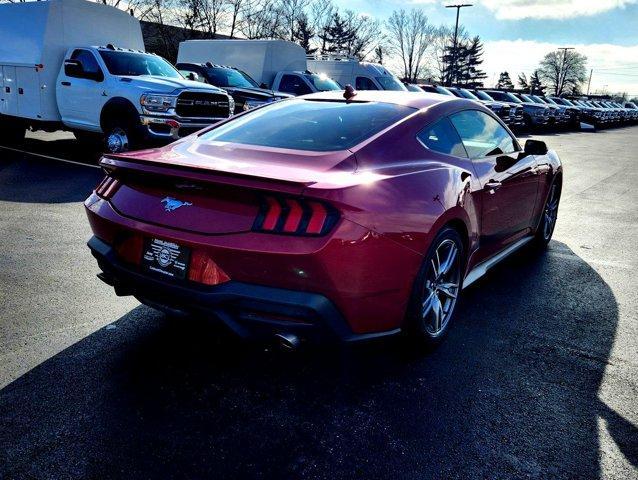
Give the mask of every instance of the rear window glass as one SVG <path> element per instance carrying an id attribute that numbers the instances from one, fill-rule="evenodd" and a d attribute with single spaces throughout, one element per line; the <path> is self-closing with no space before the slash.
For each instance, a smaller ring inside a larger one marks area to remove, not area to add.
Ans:
<path id="1" fill-rule="evenodd" d="M 306 100 L 286 100 L 252 111 L 203 134 L 200 138 L 206 140 L 271 147 L 316 151 L 333 151 L 347 149 L 356 145 L 415 111 L 409 107 L 385 103 L 367 102 L 356 103 Z"/>

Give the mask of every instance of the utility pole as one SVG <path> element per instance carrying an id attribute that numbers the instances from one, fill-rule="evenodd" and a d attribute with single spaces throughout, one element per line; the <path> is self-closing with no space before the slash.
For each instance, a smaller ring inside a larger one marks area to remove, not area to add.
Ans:
<path id="1" fill-rule="evenodd" d="M 588 82 L 587 95 L 589 96 L 590 91 L 591 81 L 593 73 L 593 69 L 590 69 L 590 73 Z"/>
<path id="2" fill-rule="evenodd" d="M 454 5 L 448 5 L 444 8 L 456 8 L 456 19 L 454 35 L 454 40 L 452 56 L 452 61 L 451 66 L 448 77 L 448 86 L 451 86 L 452 80 L 452 76 L 455 71 L 456 65 L 457 41 L 459 18 L 460 9 L 465 7 L 469 7 L 474 6 L 471 4 L 458 4 Z"/>
<path id="3" fill-rule="evenodd" d="M 555 95 L 561 95 L 564 83 L 565 71 L 564 72 L 566 60 L 567 50 L 574 50 L 574 47 L 561 47 L 557 49 L 563 51 L 563 56 L 561 62 L 558 78 L 558 83 L 556 87 Z"/>

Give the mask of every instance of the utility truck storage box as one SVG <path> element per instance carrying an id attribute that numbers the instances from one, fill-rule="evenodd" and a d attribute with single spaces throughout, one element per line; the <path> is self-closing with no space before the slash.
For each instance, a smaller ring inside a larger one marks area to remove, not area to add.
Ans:
<path id="1" fill-rule="evenodd" d="M 180 43 L 178 55 L 178 63 L 210 63 L 234 67 L 244 71 L 260 84 L 270 87 L 277 73 L 284 71 L 306 71 L 306 53 L 302 47 L 292 42 L 281 40 L 189 40 Z"/>
<path id="2" fill-rule="evenodd" d="M 82 0 L 52 0 L 33 2 L 0 4 L 0 114 L 17 116 L 45 121 L 60 121 L 55 95 L 56 82 L 65 54 L 69 48 L 90 45 L 114 44 L 120 47 L 144 51 L 144 45 L 139 21 L 125 12 L 108 6 Z"/>

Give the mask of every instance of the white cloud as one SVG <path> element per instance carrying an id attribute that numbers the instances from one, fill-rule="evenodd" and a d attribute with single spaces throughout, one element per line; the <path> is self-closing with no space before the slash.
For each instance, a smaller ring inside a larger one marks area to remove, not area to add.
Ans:
<path id="1" fill-rule="evenodd" d="M 621 46 L 609 44 L 570 44 L 571 47 L 575 47 L 578 52 L 585 55 L 588 60 L 588 68 L 593 68 L 591 91 L 606 89 L 610 92 L 627 92 L 634 95 L 638 95 L 638 45 L 630 46 Z M 562 45 L 544 42 L 520 40 L 511 40 L 488 41 L 484 42 L 484 59 L 483 68 L 488 75 L 486 86 L 493 86 L 497 79 L 500 72 L 508 71 L 515 84 L 519 73 L 524 72 L 528 77 L 538 65 L 545 54 L 556 49 Z"/>
<path id="2" fill-rule="evenodd" d="M 638 0 L 481 0 L 481 3 L 488 9 L 494 12 L 497 18 L 509 20 L 528 18 L 568 18 L 580 16 L 591 16 L 617 8 L 621 8 L 631 4 L 638 3 Z"/>

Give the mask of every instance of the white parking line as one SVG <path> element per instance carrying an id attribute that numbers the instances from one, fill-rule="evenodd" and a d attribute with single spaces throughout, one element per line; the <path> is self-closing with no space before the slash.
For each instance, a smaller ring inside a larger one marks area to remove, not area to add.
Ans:
<path id="1" fill-rule="evenodd" d="M 51 156 L 37 153 L 30 152 L 14 148 L 4 146 L 0 145 L 0 148 L 37 157 L 44 158 L 61 162 L 82 166 L 87 167 L 100 169 L 101 167 L 98 166 L 75 161 L 56 157 Z"/>

